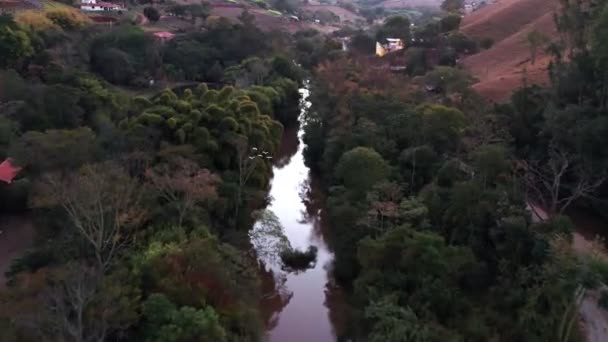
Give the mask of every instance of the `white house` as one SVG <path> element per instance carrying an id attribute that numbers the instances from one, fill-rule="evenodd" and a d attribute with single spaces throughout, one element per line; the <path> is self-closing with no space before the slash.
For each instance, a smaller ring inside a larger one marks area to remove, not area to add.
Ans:
<path id="1" fill-rule="evenodd" d="M 380 42 L 376 42 L 376 55 L 381 57 L 389 53 L 396 51 L 401 50 L 404 48 L 404 44 L 403 40 L 396 38 L 387 38 L 386 40 L 387 44 L 381 44 Z"/>
<path id="2" fill-rule="evenodd" d="M 80 7 L 82 10 L 89 11 L 114 11 L 123 10 L 124 6 L 121 4 L 106 2 L 94 0 L 82 0 Z"/>

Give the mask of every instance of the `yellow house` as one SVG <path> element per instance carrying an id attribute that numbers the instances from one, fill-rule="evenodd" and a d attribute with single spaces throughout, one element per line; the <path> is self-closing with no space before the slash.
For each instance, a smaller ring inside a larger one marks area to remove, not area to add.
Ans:
<path id="1" fill-rule="evenodd" d="M 386 39 L 387 43 L 386 44 L 382 44 L 378 42 L 376 42 L 376 55 L 380 57 L 384 56 L 388 53 L 401 50 L 404 48 L 404 44 L 402 39 L 394 38 L 388 38 Z"/>

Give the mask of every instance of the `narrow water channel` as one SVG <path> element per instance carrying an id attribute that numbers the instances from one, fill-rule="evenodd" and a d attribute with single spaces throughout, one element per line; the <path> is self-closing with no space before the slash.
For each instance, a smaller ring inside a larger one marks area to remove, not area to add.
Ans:
<path id="1" fill-rule="evenodd" d="M 315 180 L 304 163 L 303 153 L 302 130 L 299 126 L 285 129 L 281 150 L 275 157 L 275 163 L 270 193 L 271 201 L 267 209 L 274 213 L 284 229 L 284 234 L 293 248 L 304 250 L 311 246 L 315 246 L 319 249 L 315 266 L 297 273 L 284 271 L 277 265 L 264 265 L 268 272 L 276 278 L 283 280 L 284 302 L 278 301 L 274 298 L 268 301 L 267 306 L 276 306 L 279 302 L 282 307 L 267 307 L 262 309 L 272 311 L 266 333 L 266 340 L 272 342 L 317 342 L 336 341 L 336 331 L 334 324 L 336 315 L 331 312 L 340 304 L 340 291 L 331 281 L 330 272 L 333 256 L 324 239 L 322 219 L 322 197 L 317 189 Z M 307 101 L 309 93 L 305 88 L 300 90 L 302 98 L 301 109 L 303 116 L 311 104 Z"/>

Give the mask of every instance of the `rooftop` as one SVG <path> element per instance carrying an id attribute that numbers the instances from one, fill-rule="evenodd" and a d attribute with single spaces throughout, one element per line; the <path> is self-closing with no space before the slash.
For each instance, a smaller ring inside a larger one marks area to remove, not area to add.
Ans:
<path id="1" fill-rule="evenodd" d="M 0 181 L 2 181 L 10 184 L 22 168 L 13 164 L 11 159 L 9 158 L 0 163 Z"/>

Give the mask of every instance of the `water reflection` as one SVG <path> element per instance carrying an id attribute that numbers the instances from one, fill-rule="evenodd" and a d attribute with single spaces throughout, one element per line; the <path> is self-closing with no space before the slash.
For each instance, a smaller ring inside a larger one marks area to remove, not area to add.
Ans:
<path id="1" fill-rule="evenodd" d="M 270 193 L 272 200 L 267 209 L 273 212 L 283 228 L 284 235 L 289 241 L 290 246 L 304 251 L 311 246 L 316 247 L 318 251 L 316 264 L 311 268 L 301 272 L 285 272 L 271 262 L 266 262 L 262 268 L 263 280 L 267 295 L 262 304 L 267 324 L 267 340 L 272 342 L 299 341 L 314 342 L 336 341 L 337 337 L 336 327 L 342 324 L 344 303 L 340 290 L 331 279 L 330 275 L 333 256 L 325 241 L 323 233 L 322 207 L 323 197 L 304 162 L 303 155 L 302 131 L 297 128 L 286 128 L 281 148 L 275 159 L 274 173 Z M 309 93 L 304 88 L 301 92 L 305 100 Z M 301 107 L 304 111 L 310 106 L 304 101 Z"/>

